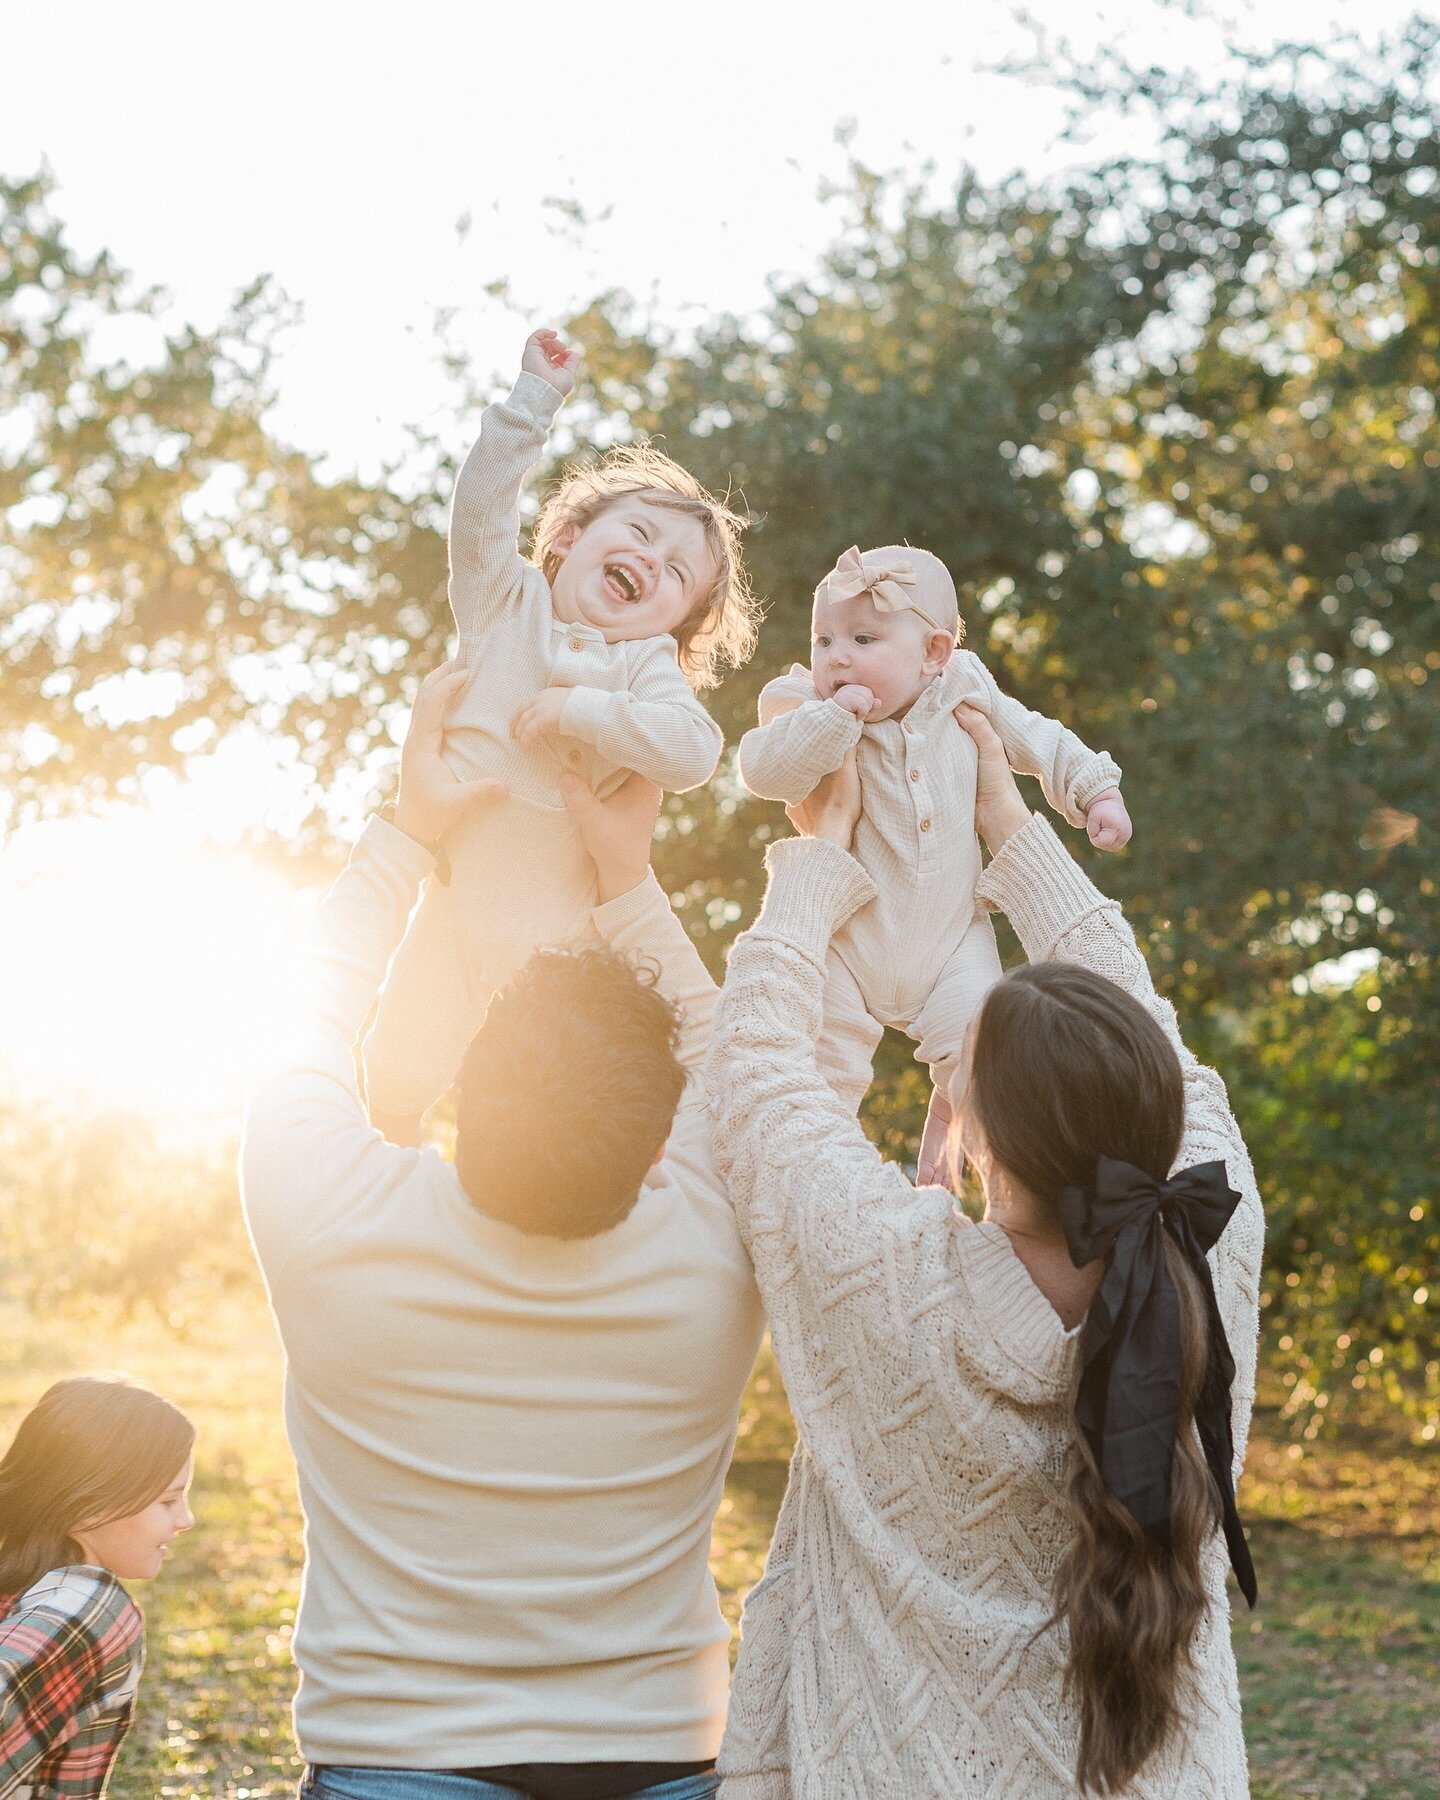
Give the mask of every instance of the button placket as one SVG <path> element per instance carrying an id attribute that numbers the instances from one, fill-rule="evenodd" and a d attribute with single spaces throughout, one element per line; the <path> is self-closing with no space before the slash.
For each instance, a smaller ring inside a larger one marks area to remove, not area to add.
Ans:
<path id="1" fill-rule="evenodd" d="M 908 771 L 908 790 L 913 804 L 916 825 L 917 873 L 928 874 L 935 862 L 938 842 L 933 806 L 926 774 L 925 762 L 927 750 L 933 755 L 933 746 L 927 744 L 918 730 L 908 749 L 914 760 Z"/>
<path id="2" fill-rule="evenodd" d="M 909 719 L 903 723 L 906 730 L 912 732 L 911 741 L 902 745 L 906 758 L 907 784 L 903 791 L 909 799 L 919 833 L 929 833 L 931 826 L 928 788 L 922 772 L 923 747 L 914 734 Z M 923 862 L 925 845 L 921 842 L 921 859 Z"/>

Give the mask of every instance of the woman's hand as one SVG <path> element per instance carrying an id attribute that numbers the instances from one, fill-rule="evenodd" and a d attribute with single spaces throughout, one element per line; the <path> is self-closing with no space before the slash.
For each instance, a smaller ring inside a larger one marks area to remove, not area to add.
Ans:
<path id="1" fill-rule="evenodd" d="M 649 852 L 662 797 L 661 788 L 635 772 L 608 799 L 600 800 L 585 781 L 570 771 L 562 771 L 558 778 L 562 798 L 596 867 L 601 903 L 620 897 L 642 883 L 649 871 Z"/>
<path id="2" fill-rule="evenodd" d="M 917 1159 L 916 1187 L 948 1186 L 950 1179 L 948 1141 L 952 1118 L 952 1105 L 942 1086 L 937 1083 L 932 1091 Z"/>
<path id="3" fill-rule="evenodd" d="M 978 754 L 976 810 L 976 827 L 992 857 L 997 854 L 1002 845 L 1029 820 L 1031 815 L 1022 798 L 1007 759 L 1002 741 L 988 717 L 972 703 L 963 702 L 954 709 L 954 718 L 975 742 Z"/>
<path id="4" fill-rule="evenodd" d="M 786 808 L 787 817 L 798 834 L 805 837 L 824 838 L 848 850 L 861 812 L 861 791 L 855 750 L 851 748 L 838 769 L 820 782 L 803 802 Z"/>

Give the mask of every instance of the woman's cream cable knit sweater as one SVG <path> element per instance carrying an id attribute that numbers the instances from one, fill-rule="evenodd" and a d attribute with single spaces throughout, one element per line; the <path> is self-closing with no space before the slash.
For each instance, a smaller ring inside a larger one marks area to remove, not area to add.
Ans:
<path id="1" fill-rule="evenodd" d="M 733 953 L 708 1061 L 717 1157 L 751 1253 L 798 1430 L 798 1446 L 763 1580 L 748 1599 L 721 1766 L 726 1800 L 1048 1800 L 1073 1795 L 1077 1724 L 1062 1696 L 1064 1641 L 1047 1623 L 1055 1566 L 1072 1532 L 1062 1489 L 1080 1331 L 1066 1331 L 996 1225 L 966 1221 L 941 1189 L 916 1189 L 878 1154 L 817 1072 L 814 1052 L 828 939 L 875 891 L 855 859 L 824 841 L 773 845 L 765 908 Z M 1008 841 L 979 882 L 981 900 L 1007 913 L 1031 959 L 1073 959 L 1135 994 L 1165 1026 L 1182 1058 L 1187 1116 L 1178 1167 L 1220 1157 L 1243 1200 L 1212 1257 L 1217 1297 L 1238 1370 L 1232 1396 L 1238 1474 L 1253 1403 L 1263 1216 L 1250 1162 L 1218 1076 L 1187 1052 L 1117 906 L 1096 890 L 1038 816 Z M 1237 1800 L 1249 1792 L 1226 1592 L 1227 1556 L 1218 1535 L 1204 1557 L 1211 1607 L 1199 1634 L 1187 1732 L 1147 1766 L 1131 1800 Z"/>

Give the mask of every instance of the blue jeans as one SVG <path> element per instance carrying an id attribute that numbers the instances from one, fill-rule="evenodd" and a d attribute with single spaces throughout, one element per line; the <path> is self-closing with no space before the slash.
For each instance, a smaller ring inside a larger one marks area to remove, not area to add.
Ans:
<path id="1" fill-rule="evenodd" d="M 319 1777 L 307 1774 L 300 1787 L 300 1800 L 523 1800 L 523 1789 L 437 1772 L 359 1768 L 329 1769 Z M 712 1770 L 647 1787 L 636 1792 L 629 1800 L 710 1800 L 718 1791 L 721 1777 Z"/>

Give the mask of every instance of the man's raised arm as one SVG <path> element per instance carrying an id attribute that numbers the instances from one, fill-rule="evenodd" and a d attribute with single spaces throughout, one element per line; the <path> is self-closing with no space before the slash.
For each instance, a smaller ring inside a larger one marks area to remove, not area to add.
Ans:
<path id="1" fill-rule="evenodd" d="M 697 1070 L 707 1051 L 718 989 L 650 867 L 649 850 L 662 796 L 658 786 L 633 773 L 615 794 L 601 802 L 581 779 L 566 771 L 559 776 L 562 794 L 596 866 L 600 903 L 591 915 L 603 940 L 611 948 L 657 966 L 659 991 L 680 1010 L 682 1028 L 677 1055 L 688 1076 Z"/>
<path id="2" fill-rule="evenodd" d="M 405 1154 L 385 1145 L 369 1124 L 356 1076 L 355 1045 L 425 876 L 436 866 L 431 849 L 465 809 L 503 796 L 504 783 L 459 781 L 438 754 L 446 710 L 469 677 L 453 662 L 434 672 L 420 687 L 403 751 L 400 795 L 393 825 L 377 819 L 368 824 L 343 871 L 306 929 L 288 974 L 285 1000 L 250 1079 L 241 1162 L 242 1188 L 247 1218 L 262 1256 L 323 1223 L 331 1208 L 364 1188 L 361 1166 L 368 1160 Z"/>

